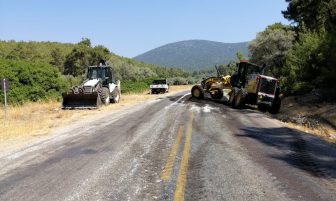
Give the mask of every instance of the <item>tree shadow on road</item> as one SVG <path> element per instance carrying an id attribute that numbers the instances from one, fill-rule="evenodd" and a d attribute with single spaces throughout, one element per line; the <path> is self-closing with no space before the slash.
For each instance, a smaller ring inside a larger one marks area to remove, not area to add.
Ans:
<path id="1" fill-rule="evenodd" d="M 267 146 L 269 151 L 268 154 L 271 158 L 282 161 L 294 167 L 304 171 L 315 177 L 330 178 L 336 178 L 336 145 L 329 143 L 317 138 L 317 137 L 308 135 L 299 131 L 283 127 L 275 128 L 264 128 L 249 127 L 241 129 L 242 133 L 235 136 L 251 138 L 260 142 Z"/>
<path id="2" fill-rule="evenodd" d="M 271 128 L 245 127 L 240 129 L 241 133 L 234 135 L 243 138 L 247 138 L 256 140 L 266 146 L 266 150 L 259 150 L 262 155 L 266 153 L 266 157 L 270 157 L 275 160 L 281 161 L 297 169 L 302 170 L 313 176 L 321 178 L 336 178 L 336 145 L 327 142 L 315 136 L 312 136 L 303 132 L 285 127 Z M 178 103 L 183 104 L 191 103 L 199 107 L 203 107 L 207 105 L 221 109 L 219 110 L 212 110 L 211 113 L 219 113 L 223 114 L 228 113 L 236 113 L 243 114 L 259 113 L 258 109 L 248 105 L 241 109 L 233 109 L 228 103 L 226 99 L 216 100 L 210 98 L 198 99 L 188 96 L 183 100 L 179 100 Z M 177 101 L 176 97 L 171 97 L 171 101 Z"/>

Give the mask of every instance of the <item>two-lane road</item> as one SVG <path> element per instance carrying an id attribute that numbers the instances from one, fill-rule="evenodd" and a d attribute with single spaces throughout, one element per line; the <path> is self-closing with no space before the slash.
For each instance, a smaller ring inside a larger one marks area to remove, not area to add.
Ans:
<path id="1" fill-rule="evenodd" d="M 10 153 L 0 155 L 0 200 L 41 200 L 45 201 L 64 200 L 265 200 L 336 200 L 336 147 L 313 137 L 286 128 L 280 123 L 253 109 L 235 110 L 222 103 L 208 100 L 194 100 L 185 92 L 108 113 L 92 121 L 80 122 L 39 142 Z"/>

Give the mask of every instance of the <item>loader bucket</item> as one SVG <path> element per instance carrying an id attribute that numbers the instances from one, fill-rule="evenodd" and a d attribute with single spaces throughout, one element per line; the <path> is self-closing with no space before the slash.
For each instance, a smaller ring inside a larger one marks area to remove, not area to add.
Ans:
<path id="1" fill-rule="evenodd" d="M 62 103 L 63 109 L 95 109 L 101 106 L 101 101 L 100 97 L 97 92 L 93 92 L 93 93 L 86 94 L 84 93 L 67 93 L 63 94 L 63 101 Z"/>

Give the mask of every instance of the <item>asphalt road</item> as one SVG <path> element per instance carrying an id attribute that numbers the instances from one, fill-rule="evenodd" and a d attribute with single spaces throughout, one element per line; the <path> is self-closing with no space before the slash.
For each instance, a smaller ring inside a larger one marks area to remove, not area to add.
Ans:
<path id="1" fill-rule="evenodd" d="M 247 108 L 240 110 L 233 109 L 223 103 L 209 100 L 195 100 L 185 93 L 180 93 L 116 111 L 111 111 L 93 120 L 89 119 L 67 127 L 51 136 L 9 153 L 0 153 L 0 200 L 41 200 L 45 201 L 68 200 L 201 200 L 336 200 L 336 147 L 314 137 L 286 128 L 279 122 L 252 108 Z"/>

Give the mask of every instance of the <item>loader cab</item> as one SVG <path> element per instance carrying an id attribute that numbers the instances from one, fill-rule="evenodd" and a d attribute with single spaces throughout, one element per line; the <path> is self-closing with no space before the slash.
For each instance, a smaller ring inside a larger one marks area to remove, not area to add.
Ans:
<path id="1" fill-rule="evenodd" d="M 115 79 L 113 75 L 112 69 L 109 67 L 105 67 L 105 77 L 107 82 L 110 83 L 115 83 Z"/>
<path id="2" fill-rule="evenodd" d="M 101 79 L 103 81 L 103 85 L 114 82 L 114 77 L 112 72 L 111 67 L 107 66 L 91 66 L 88 68 L 87 75 L 87 79 L 91 80 L 94 79 Z"/>

